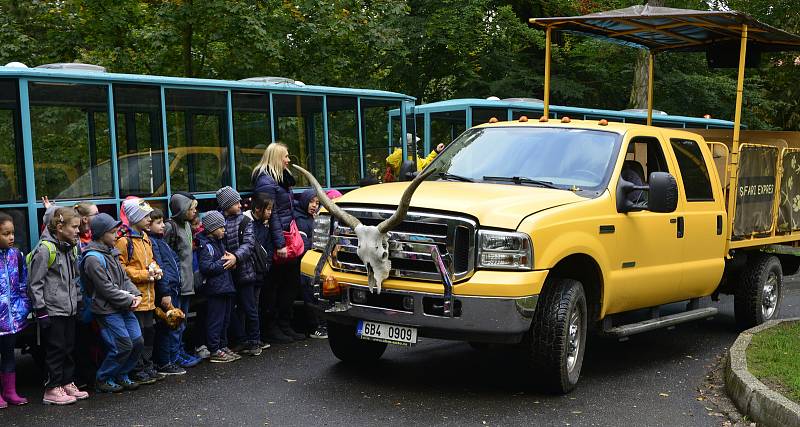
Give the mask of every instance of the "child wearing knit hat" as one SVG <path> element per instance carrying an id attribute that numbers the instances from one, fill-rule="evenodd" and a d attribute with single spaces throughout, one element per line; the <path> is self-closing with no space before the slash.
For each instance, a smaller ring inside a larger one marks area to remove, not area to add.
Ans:
<path id="1" fill-rule="evenodd" d="M 164 375 L 157 373 L 152 360 L 155 333 L 154 324 L 155 296 L 155 282 L 160 279 L 163 274 L 160 267 L 155 260 L 152 247 L 152 243 L 147 233 L 151 223 L 150 214 L 153 210 L 147 202 L 142 199 L 135 198 L 123 201 L 122 208 L 128 220 L 130 229 L 129 235 L 118 239 L 115 246 L 120 253 L 120 260 L 128 276 L 142 294 L 142 301 L 135 309 L 134 313 L 139 322 L 144 342 L 144 348 L 130 378 L 140 384 L 151 384 L 164 378 Z"/>
<path id="2" fill-rule="evenodd" d="M 253 256 L 254 246 L 253 221 L 242 213 L 240 194 L 230 186 L 225 186 L 217 191 L 216 196 L 218 206 L 225 219 L 225 246 L 235 257 L 234 268 L 231 270 L 236 289 L 235 309 L 232 315 L 231 328 L 232 341 L 235 341 L 234 350 L 242 354 L 254 356 L 260 355 L 262 351 L 262 345 L 260 341 L 260 323 L 258 310 L 257 285 L 257 278 Z"/>
<path id="3" fill-rule="evenodd" d="M 207 298 L 206 335 L 208 349 L 211 354 L 210 361 L 216 363 L 226 363 L 242 358 L 228 348 L 227 331 L 230 325 L 236 291 L 231 274 L 235 259 L 235 256 L 226 250 L 224 241 L 225 237 L 225 219 L 219 211 L 209 211 L 202 218 L 204 232 L 197 236 L 198 244 L 197 250 L 199 269 L 205 279 L 205 283 L 200 290 Z"/>

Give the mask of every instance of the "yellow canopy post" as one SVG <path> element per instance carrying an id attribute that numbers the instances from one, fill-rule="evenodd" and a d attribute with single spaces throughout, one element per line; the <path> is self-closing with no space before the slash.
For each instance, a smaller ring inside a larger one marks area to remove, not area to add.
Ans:
<path id="1" fill-rule="evenodd" d="M 546 29 L 545 63 L 544 80 L 544 91 L 543 102 L 544 106 L 543 113 L 544 117 L 549 117 L 549 109 L 550 87 L 550 78 L 551 56 L 551 31 L 552 29 L 549 25 Z"/>
<path id="2" fill-rule="evenodd" d="M 746 54 L 748 34 L 748 24 L 743 24 L 741 28 L 741 36 L 737 83 L 737 88 L 735 110 L 733 133 L 733 139 L 730 153 L 729 172 L 728 201 L 728 223 L 729 221 L 728 236 L 732 235 L 733 226 L 735 217 L 738 174 L 739 140 L 740 136 L 741 117 L 741 113 L 743 97 L 743 85 L 746 61 Z"/>
<path id="3" fill-rule="evenodd" d="M 650 126 L 652 125 L 653 99 L 654 63 L 654 55 L 652 50 L 648 50 L 648 82 L 647 115 L 647 125 Z"/>

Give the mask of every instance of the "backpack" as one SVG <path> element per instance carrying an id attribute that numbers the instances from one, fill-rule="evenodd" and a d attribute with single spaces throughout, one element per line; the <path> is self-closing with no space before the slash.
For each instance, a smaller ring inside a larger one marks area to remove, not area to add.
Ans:
<path id="1" fill-rule="evenodd" d="M 107 264 L 104 256 L 99 252 L 95 250 L 88 250 L 82 254 L 79 263 L 79 269 L 80 273 L 79 278 L 79 284 L 82 297 L 83 309 L 78 316 L 78 320 L 83 323 L 91 323 L 93 316 L 91 309 L 92 299 L 90 290 L 87 288 L 87 284 L 84 280 L 84 268 L 83 264 L 86 258 L 90 256 L 96 258 L 101 264 L 104 269 L 107 269 Z"/>
<path id="2" fill-rule="evenodd" d="M 255 238 L 253 242 L 254 245 L 252 259 L 256 275 L 259 275 L 265 277 L 268 273 L 272 264 L 272 261 L 266 250 Z M 246 226 L 252 222 L 252 219 L 245 214 L 244 217 L 239 226 L 239 244 L 243 245 L 243 239 Z"/>
<path id="3" fill-rule="evenodd" d="M 46 240 L 40 240 L 35 248 L 29 253 L 25 257 L 25 261 L 28 268 L 30 269 L 31 264 L 35 254 L 38 248 L 42 246 L 48 250 L 48 260 L 47 267 L 50 268 L 55 261 L 57 253 L 57 249 L 54 243 Z M 73 254 L 77 259 L 79 255 L 79 250 L 77 245 L 73 247 Z"/>

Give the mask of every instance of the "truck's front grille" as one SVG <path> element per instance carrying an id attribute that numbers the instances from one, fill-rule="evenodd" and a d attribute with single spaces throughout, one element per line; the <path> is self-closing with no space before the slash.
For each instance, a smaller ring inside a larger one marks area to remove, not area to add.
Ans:
<path id="1" fill-rule="evenodd" d="M 442 281 L 430 254 L 432 246 L 436 245 L 445 263 L 457 282 L 471 275 L 474 269 L 476 229 L 476 224 L 472 219 L 444 215 L 414 212 L 409 212 L 403 222 L 390 233 L 390 259 L 392 266 L 390 278 L 410 278 L 422 280 Z M 357 254 L 358 240 L 353 230 L 336 222 L 333 237 L 338 247 L 331 256 L 332 265 L 336 270 L 343 271 L 366 273 L 366 268 Z M 345 210 L 356 217 L 365 225 L 376 225 L 393 214 L 392 210 L 360 208 L 345 208 Z"/>

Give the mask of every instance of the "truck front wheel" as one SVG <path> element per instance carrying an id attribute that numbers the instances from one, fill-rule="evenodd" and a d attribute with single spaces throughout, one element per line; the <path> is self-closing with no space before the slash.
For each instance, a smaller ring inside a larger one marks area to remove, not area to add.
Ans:
<path id="1" fill-rule="evenodd" d="M 568 393 L 576 387 L 580 375 L 585 349 L 587 330 L 587 308 L 585 292 L 581 283 L 573 279 L 548 278 L 537 305 L 530 330 L 529 349 L 529 358 L 535 377 L 548 391 L 560 394 Z"/>
<path id="2" fill-rule="evenodd" d="M 356 329 L 355 325 L 349 325 L 328 321 L 328 339 L 330 347 L 335 356 L 344 362 L 365 362 L 377 360 L 382 356 L 387 347 L 386 343 L 363 340 L 356 336 Z"/>
<path id="3" fill-rule="evenodd" d="M 782 294 L 782 280 L 783 276 L 782 269 L 779 259 L 775 256 L 759 253 L 749 256 L 747 265 L 735 290 L 734 307 L 736 322 L 739 327 L 745 329 L 756 326 L 776 317 Z"/>

